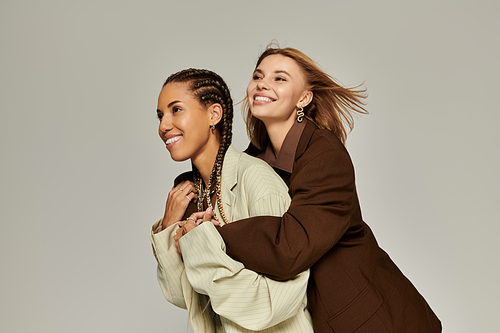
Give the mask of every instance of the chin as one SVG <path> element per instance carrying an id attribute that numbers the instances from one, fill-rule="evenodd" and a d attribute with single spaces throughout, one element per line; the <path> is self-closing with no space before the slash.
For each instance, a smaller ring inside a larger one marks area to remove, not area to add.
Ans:
<path id="1" fill-rule="evenodd" d="M 179 156 L 175 154 L 171 154 L 171 159 L 176 162 L 181 162 L 185 161 L 189 159 L 189 157 L 183 156 Z"/>
<path id="2" fill-rule="evenodd" d="M 266 118 L 264 114 L 257 113 L 251 112 L 252 116 L 260 120 L 262 120 Z"/>

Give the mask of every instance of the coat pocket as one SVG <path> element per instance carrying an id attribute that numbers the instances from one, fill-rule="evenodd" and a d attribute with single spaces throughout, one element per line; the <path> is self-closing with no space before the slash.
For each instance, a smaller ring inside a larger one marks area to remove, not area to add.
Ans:
<path id="1" fill-rule="evenodd" d="M 370 283 L 356 298 L 356 299 L 338 313 L 331 317 L 328 321 L 328 323 L 334 332 L 339 333 L 351 333 L 355 331 L 374 315 L 376 311 L 380 308 L 383 302 L 383 297 L 379 291 Z"/>

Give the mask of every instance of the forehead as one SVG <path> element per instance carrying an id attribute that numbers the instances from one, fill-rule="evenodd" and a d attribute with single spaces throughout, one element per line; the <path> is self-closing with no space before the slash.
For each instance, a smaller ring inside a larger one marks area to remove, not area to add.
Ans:
<path id="1" fill-rule="evenodd" d="M 274 54 L 270 55 L 263 59 L 257 68 L 258 69 L 266 71 L 285 71 L 292 75 L 292 74 L 299 75 L 303 75 L 296 61 L 289 57 L 278 54 Z"/>
<path id="2" fill-rule="evenodd" d="M 163 104 L 167 105 L 174 101 L 181 101 L 185 103 L 196 102 L 196 100 L 191 91 L 190 87 L 191 86 L 187 83 L 170 82 L 162 88 L 158 100 L 158 104 Z"/>
<path id="3" fill-rule="evenodd" d="M 191 95 L 191 92 L 188 83 L 170 82 L 162 88 L 161 92 L 164 96 L 179 95 Z"/>

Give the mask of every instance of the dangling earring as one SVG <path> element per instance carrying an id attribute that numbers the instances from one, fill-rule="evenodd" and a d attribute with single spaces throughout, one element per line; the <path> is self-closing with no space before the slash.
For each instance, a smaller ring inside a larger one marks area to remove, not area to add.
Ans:
<path id="1" fill-rule="evenodd" d="M 211 130 L 215 130 L 216 126 L 215 125 L 211 125 L 210 128 Z"/>
<path id="2" fill-rule="evenodd" d="M 297 111 L 297 122 L 301 123 L 303 120 L 304 114 L 302 105 L 299 105 L 299 109 Z"/>

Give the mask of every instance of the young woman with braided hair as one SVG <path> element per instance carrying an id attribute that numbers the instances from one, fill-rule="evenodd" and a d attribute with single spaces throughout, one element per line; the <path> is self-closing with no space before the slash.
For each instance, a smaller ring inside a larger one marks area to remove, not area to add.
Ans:
<path id="1" fill-rule="evenodd" d="M 396 332 L 405 333 L 441 332 L 441 323 L 422 296 L 379 246 L 369 226 L 363 221 L 356 191 L 352 162 L 344 145 L 348 129 L 352 129 L 354 113 L 366 113 L 363 105 L 364 91 L 358 88 L 347 88 L 338 84 L 303 53 L 293 48 L 281 48 L 271 45 L 260 56 L 247 90 L 247 129 L 252 143 L 247 152 L 268 162 L 287 183 L 292 200 L 289 210 L 281 217 L 260 216 L 234 222 L 218 229 L 227 246 L 227 254 L 250 269 L 275 279 L 284 281 L 307 269 L 311 270 L 308 294 L 315 332 L 374 333 Z"/>
<path id="2" fill-rule="evenodd" d="M 240 263 L 226 255 L 223 241 L 213 223 L 204 223 L 191 213 L 202 211 L 218 225 L 225 225 L 235 220 L 262 215 L 281 216 L 291 203 L 286 185 L 265 162 L 237 151 L 231 146 L 232 132 L 233 104 L 228 87 L 218 75 L 208 70 L 188 69 L 171 75 L 164 84 L 158 99 L 159 134 L 174 161 L 191 160 L 193 170 L 178 177 L 169 193 L 164 216 L 153 225 L 151 235 L 154 253 L 158 263 L 157 275 L 162 290 L 167 300 L 177 306 L 188 309 L 190 321 L 195 332 L 314 332 L 307 307 L 306 291 L 309 271 L 305 270 L 286 283 L 275 281 L 247 269 Z M 176 248 L 176 240 L 180 239 L 180 246 Z"/>

